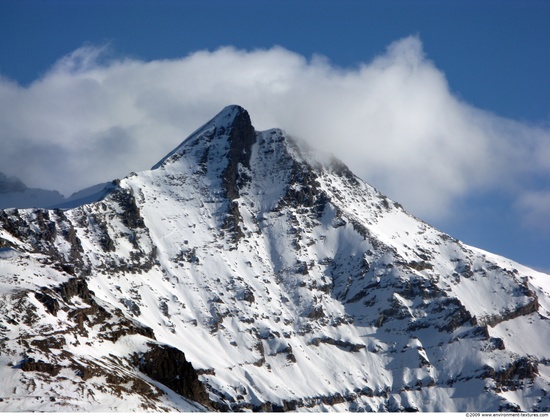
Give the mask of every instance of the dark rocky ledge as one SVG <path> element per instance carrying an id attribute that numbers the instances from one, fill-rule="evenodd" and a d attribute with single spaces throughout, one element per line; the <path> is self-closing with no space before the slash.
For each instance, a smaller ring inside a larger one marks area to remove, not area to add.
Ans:
<path id="1" fill-rule="evenodd" d="M 150 343 L 148 352 L 134 355 L 134 363 L 142 373 L 171 389 L 175 392 L 191 400 L 199 403 L 212 410 L 212 405 L 205 388 L 202 382 L 198 379 L 198 375 L 191 363 L 186 360 L 184 353 L 175 347 Z"/>
<path id="2" fill-rule="evenodd" d="M 326 344 L 333 345 L 345 351 L 354 352 L 358 352 L 361 350 L 366 348 L 365 344 L 360 344 L 352 343 L 348 341 L 336 340 L 330 337 L 316 337 L 309 341 L 308 345 L 312 345 L 319 346 L 320 343 Z"/>
<path id="3" fill-rule="evenodd" d="M 522 316 L 528 315 L 537 311 L 538 311 L 539 305 L 538 299 L 535 294 L 532 299 L 527 303 L 525 305 L 521 306 L 514 310 L 504 312 L 499 315 L 493 315 L 480 319 L 479 322 L 488 326 L 493 327 L 502 322 L 506 321 Z"/>

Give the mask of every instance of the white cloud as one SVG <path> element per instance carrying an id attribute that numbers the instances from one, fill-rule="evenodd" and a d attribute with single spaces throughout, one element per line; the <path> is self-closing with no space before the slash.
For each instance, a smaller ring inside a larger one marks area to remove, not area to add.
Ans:
<path id="1" fill-rule="evenodd" d="M 523 223 L 529 228 L 537 232 L 544 234 L 550 232 L 550 191 L 546 191 L 532 191 L 526 192 L 520 195 L 516 203 L 516 208 L 521 214 Z"/>
<path id="2" fill-rule="evenodd" d="M 1 136 L 0 170 L 19 177 L 34 187 L 54 188 L 66 193 L 152 166 L 190 133 L 226 105 L 235 103 L 247 108 L 257 129 L 280 127 L 316 146 L 332 152 L 348 164 L 353 171 L 419 216 L 441 220 L 452 214 L 453 202 L 469 193 L 498 188 L 522 196 L 523 183 L 550 173 L 550 131 L 497 117 L 460 101 L 451 92 L 444 75 L 425 57 L 418 37 L 409 37 L 391 44 L 383 55 L 354 69 L 338 68 L 322 57 L 306 58 L 280 47 L 267 50 L 245 51 L 227 47 L 211 52 L 200 51 L 180 59 L 146 62 L 130 59 L 104 59 L 104 48 L 84 47 L 63 58 L 39 80 L 24 88 L 0 78 L 0 124 Z"/>

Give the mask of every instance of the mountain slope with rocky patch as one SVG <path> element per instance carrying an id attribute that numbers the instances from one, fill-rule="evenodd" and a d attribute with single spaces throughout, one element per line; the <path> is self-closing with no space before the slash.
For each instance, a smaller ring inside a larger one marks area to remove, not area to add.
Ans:
<path id="1" fill-rule="evenodd" d="M 107 195 L 99 201 L 67 210 L 6 210 L 0 212 L 0 371 L 5 377 L 0 388 L 0 410 L 100 410 L 137 411 L 141 410 L 366 411 L 541 411 L 550 409 L 550 277 L 498 256 L 467 246 L 421 221 L 351 173 L 341 162 L 321 155 L 278 129 L 256 132 L 245 109 L 230 105 L 198 130 L 150 170 L 133 174 L 112 184 Z"/>

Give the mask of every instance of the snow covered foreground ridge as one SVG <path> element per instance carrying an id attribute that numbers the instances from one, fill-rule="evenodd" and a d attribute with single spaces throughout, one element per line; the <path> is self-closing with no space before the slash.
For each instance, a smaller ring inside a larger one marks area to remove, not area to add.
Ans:
<path id="1" fill-rule="evenodd" d="M 0 210 L 0 411 L 198 411 L 202 410 L 305 411 L 550 411 L 550 277 L 500 257 L 467 246 L 411 216 L 399 206 L 353 175 L 343 164 L 327 158 L 321 163 L 312 152 L 277 129 L 256 133 L 244 108 L 230 105 L 151 169 L 114 182 L 112 190 L 100 201 L 67 210 Z"/>

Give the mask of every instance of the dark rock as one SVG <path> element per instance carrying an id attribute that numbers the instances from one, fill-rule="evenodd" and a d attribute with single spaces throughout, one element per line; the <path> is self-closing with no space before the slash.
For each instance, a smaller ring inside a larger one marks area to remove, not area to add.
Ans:
<path id="1" fill-rule="evenodd" d="M 462 304 L 458 299 L 454 298 L 450 298 L 445 301 L 444 309 L 449 312 L 444 319 L 446 321 L 445 325 L 437 327 L 440 331 L 444 331 L 451 332 L 455 330 L 461 326 L 467 324 L 476 325 L 476 320 L 466 308 Z"/>
<path id="2" fill-rule="evenodd" d="M 264 365 L 266 361 L 265 356 L 265 350 L 262 341 L 258 341 L 255 345 L 254 347 L 256 351 L 258 351 L 260 355 L 260 359 L 252 364 L 256 365 L 254 366 L 260 367 Z"/>
<path id="3" fill-rule="evenodd" d="M 90 291 L 84 278 L 72 278 L 55 288 L 55 289 L 62 298 L 66 303 L 70 303 L 70 301 L 73 297 L 77 296 L 81 298 L 84 303 L 91 304 L 95 303 L 93 298 L 94 294 Z"/>
<path id="4" fill-rule="evenodd" d="M 503 340 L 500 338 L 496 338 L 492 337 L 494 338 L 490 338 L 490 342 L 496 350 L 503 350 L 505 349 L 505 345 Z"/>
<path id="5" fill-rule="evenodd" d="M 286 358 L 289 362 L 296 363 L 297 361 L 295 355 L 294 357 L 292 346 L 289 344 L 284 347 L 278 350 L 277 351 L 274 355 L 286 354 Z"/>
<path id="6" fill-rule="evenodd" d="M 237 201 L 229 201 L 228 205 L 224 220 L 222 224 L 221 228 L 230 232 L 233 234 L 233 241 L 236 242 L 245 236 L 240 226 L 241 217 Z"/>
<path id="7" fill-rule="evenodd" d="M 422 260 L 419 262 L 414 260 L 410 262 L 409 261 L 408 266 L 411 268 L 417 271 L 420 271 L 433 268 L 432 264 L 428 263 L 424 260 Z"/>
<path id="8" fill-rule="evenodd" d="M 42 293 L 36 292 L 35 295 L 36 299 L 43 304 L 47 311 L 51 314 L 55 316 L 59 310 L 59 304 L 58 300 L 44 293 Z"/>
<path id="9" fill-rule="evenodd" d="M 487 317 L 483 318 L 483 322 L 491 327 L 493 327 L 498 324 L 502 322 L 516 318 L 520 316 L 525 316 L 538 311 L 539 305 L 538 299 L 535 294 L 530 301 L 526 304 L 517 308 L 516 310 L 506 311 L 499 315 L 494 315 Z"/>
<path id="10" fill-rule="evenodd" d="M 85 332 L 86 326 L 100 325 L 99 331 L 102 338 L 115 342 L 122 336 L 139 334 L 152 339 L 155 338 L 153 330 L 146 326 L 133 321 L 123 316 L 121 312 L 116 310 L 114 312 L 117 316 L 116 320 L 108 322 L 106 320 L 112 317 L 111 313 L 101 306 L 95 301 L 94 293 L 89 290 L 86 280 L 83 278 L 72 278 L 51 290 L 55 292 L 53 293 L 47 288 L 42 288 L 40 292 L 35 293 L 35 297 L 45 306 L 47 311 L 53 315 L 57 315 L 61 302 L 71 306 L 71 298 L 78 297 L 89 306 L 82 308 L 70 309 L 68 313 L 68 318 L 72 320 L 81 332 Z M 57 294 L 59 299 L 55 298 Z"/>
<path id="11" fill-rule="evenodd" d="M 239 298 L 241 300 L 242 300 L 246 301 L 250 303 L 254 303 L 255 302 L 255 298 L 254 294 L 251 289 L 247 288 L 244 290 L 243 290 Z"/>
<path id="12" fill-rule="evenodd" d="M 51 336 L 40 339 L 36 339 L 31 341 L 31 346 L 34 346 L 38 348 L 42 351 L 48 351 L 51 349 L 56 349 L 60 350 L 65 346 L 66 342 L 65 338 L 61 335 L 57 337 Z"/>
<path id="13" fill-rule="evenodd" d="M 110 196 L 119 204 L 122 211 L 121 218 L 124 225 L 131 229 L 144 228 L 145 224 L 143 219 L 141 216 L 139 208 L 136 203 L 135 198 L 132 193 L 128 190 L 120 189 L 120 188 L 113 191 Z"/>
<path id="14" fill-rule="evenodd" d="M 41 360 L 36 361 L 32 358 L 27 358 L 29 359 L 24 360 L 20 365 L 21 370 L 28 372 L 40 372 L 49 374 L 55 377 L 59 372 L 61 368 L 60 366 L 48 363 Z"/>
<path id="15" fill-rule="evenodd" d="M 328 396 L 323 396 L 321 399 L 322 403 L 332 406 L 336 404 L 345 403 L 345 399 L 340 393 L 336 393 Z"/>
<path id="16" fill-rule="evenodd" d="M 282 408 L 284 412 L 293 411 L 295 411 L 298 403 L 296 400 L 283 400 L 283 403 Z"/>
<path id="17" fill-rule="evenodd" d="M 469 265 L 464 265 L 463 267 L 457 270 L 457 271 L 462 277 L 467 278 L 471 278 L 474 274 L 471 269 L 471 266 Z"/>
<path id="18" fill-rule="evenodd" d="M 538 374 L 538 363 L 535 358 L 525 357 L 521 357 L 503 368 L 499 370 L 495 370 L 493 367 L 485 366 L 481 375 L 480 378 L 484 379 L 489 378 L 493 379 L 498 385 L 512 389 L 518 386 L 520 382 L 525 379 L 534 379 Z"/>
<path id="19" fill-rule="evenodd" d="M 61 230 L 62 234 L 66 241 L 71 244 L 71 248 L 69 253 L 69 257 L 68 261 L 74 264 L 80 264 L 81 260 L 81 254 L 83 253 L 83 249 L 80 241 L 72 224 L 69 224 L 68 228 Z"/>
<path id="20" fill-rule="evenodd" d="M 176 348 L 171 346 L 154 344 L 149 344 L 150 349 L 146 352 L 139 355 L 135 356 L 135 362 L 140 371 L 155 380 L 171 389 L 175 392 L 189 399 L 197 402 L 207 407 L 211 408 L 212 406 L 204 385 L 198 378 L 196 371 L 186 359 L 185 354 Z"/>
<path id="21" fill-rule="evenodd" d="M 323 309 L 322 306 L 314 306 L 307 315 L 307 317 L 314 320 L 318 320 L 325 317 L 325 314 Z"/>
<path id="22" fill-rule="evenodd" d="M 245 167 L 249 167 L 252 146 L 256 140 L 256 134 L 251 122 L 248 112 L 242 108 L 237 108 L 237 113 L 230 128 L 229 139 L 229 143 L 230 147 L 228 155 L 228 165 L 223 175 L 223 183 L 225 187 L 227 198 L 233 200 L 239 198 L 239 185 L 236 183 L 239 178 L 238 165 L 241 164 Z"/>
<path id="23" fill-rule="evenodd" d="M 308 345 L 312 345 L 319 346 L 320 343 L 326 344 L 333 345 L 346 351 L 353 352 L 358 352 L 367 347 L 363 344 L 358 344 L 352 343 L 348 341 L 336 340 L 330 337 L 316 337 L 309 341 Z"/>
<path id="24" fill-rule="evenodd" d="M 104 221 L 100 220 L 98 216 L 90 213 L 90 221 L 93 222 L 93 225 L 97 232 L 99 243 L 101 247 L 104 252 L 108 252 L 115 251 L 116 248 L 113 240 L 109 234 L 107 225 Z"/>
<path id="25" fill-rule="evenodd" d="M 196 369 L 197 375 L 214 375 L 216 374 L 214 369 Z"/>
<path id="26" fill-rule="evenodd" d="M 534 358 L 522 357 L 507 366 L 505 369 L 495 372 L 494 378 L 496 382 L 502 385 L 509 385 L 512 379 L 534 379 L 538 373 L 538 363 Z"/>
<path id="27" fill-rule="evenodd" d="M 233 238 L 236 241 L 245 236 L 240 226 L 241 219 L 238 204 L 235 200 L 239 198 L 239 190 L 249 179 L 239 172 L 239 164 L 245 167 L 249 167 L 252 146 L 256 140 L 256 134 L 247 111 L 239 107 L 235 107 L 237 113 L 230 128 L 229 141 L 228 164 L 222 176 L 222 180 L 226 195 L 229 202 L 226 219 L 223 224 L 223 228 L 233 233 Z"/>
<path id="28" fill-rule="evenodd" d="M 310 208 L 314 208 L 317 214 L 319 213 L 319 207 L 325 205 L 327 201 L 327 196 L 322 194 L 320 190 L 320 184 L 317 179 L 317 176 L 312 167 L 305 163 L 298 163 L 294 162 L 289 174 L 289 184 L 285 193 L 277 205 L 281 207 L 289 205 L 294 208 L 303 207 Z"/>

